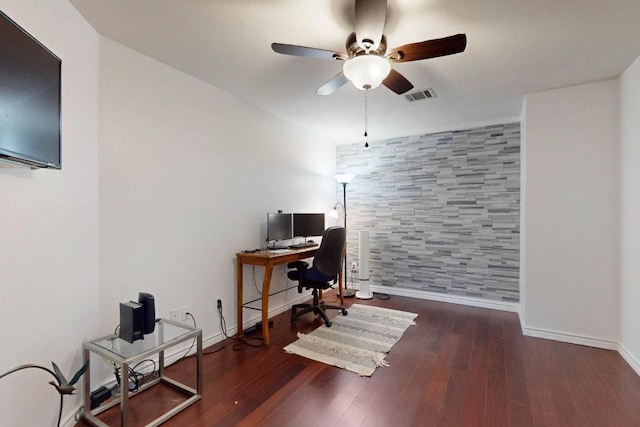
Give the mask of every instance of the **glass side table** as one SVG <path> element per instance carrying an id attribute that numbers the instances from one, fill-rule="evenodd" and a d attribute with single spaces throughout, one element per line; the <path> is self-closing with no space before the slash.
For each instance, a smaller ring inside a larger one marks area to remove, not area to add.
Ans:
<path id="1" fill-rule="evenodd" d="M 201 329 L 164 319 L 156 322 L 154 333 L 144 335 L 144 339 L 130 343 L 113 334 L 83 344 L 83 362 L 90 361 L 90 353 L 94 353 L 118 366 L 123 377 L 122 384 L 127 384 L 129 368 L 139 362 L 158 354 L 158 369 L 159 377 L 142 385 L 136 393 L 137 394 L 152 386 L 161 382 L 169 385 L 187 394 L 188 399 L 163 414 L 147 425 L 150 427 L 159 425 L 200 399 L 202 394 L 202 333 Z M 197 342 L 196 390 L 166 376 L 164 364 L 164 351 L 171 347 L 195 338 Z M 121 386 L 121 396 L 94 409 L 90 409 L 90 395 L 91 391 L 90 378 L 91 364 L 83 376 L 83 387 L 84 417 L 89 424 L 100 427 L 109 426 L 95 416 L 120 403 L 121 412 L 121 427 L 128 427 L 129 386 Z"/>

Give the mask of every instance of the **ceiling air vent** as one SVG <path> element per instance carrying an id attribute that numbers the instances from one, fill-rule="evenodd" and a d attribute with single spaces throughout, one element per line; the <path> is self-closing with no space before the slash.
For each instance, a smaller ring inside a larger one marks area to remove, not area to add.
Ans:
<path id="1" fill-rule="evenodd" d="M 415 92 L 405 95 L 406 98 L 411 102 L 420 100 L 436 98 L 436 95 L 432 88 L 427 89 Z"/>

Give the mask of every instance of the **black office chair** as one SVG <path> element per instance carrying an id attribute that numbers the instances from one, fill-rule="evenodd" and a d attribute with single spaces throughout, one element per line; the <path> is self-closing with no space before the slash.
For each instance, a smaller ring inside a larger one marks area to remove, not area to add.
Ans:
<path id="1" fill-rule="evenodd" d="M 298 292 L 302 294 L 302 289 L 312 289 L 313 304 L 297 304 L 292 306 L 291 324 L 294 324 L 299 316 L 311 312 L 322 317 L 327 327 L 331 327 L 331 322 L 324 310 L 331 309 L 341 310 L 343 315 L 347 315 L 347 310 L 341 306 L 325 304 L 319 300 L 319 290 L 326 290 L 336 283 L 342 267 L 346 237 L 345 227 L 333 226 L 324 231 L 321 243 L 313 259 L 313 266 L 309 267 L 309 263 L 302 261 L 297 261 L 287 264 L 288 268 L 296 269 L 288 272 L 288 278 L 298 282 Z"/>

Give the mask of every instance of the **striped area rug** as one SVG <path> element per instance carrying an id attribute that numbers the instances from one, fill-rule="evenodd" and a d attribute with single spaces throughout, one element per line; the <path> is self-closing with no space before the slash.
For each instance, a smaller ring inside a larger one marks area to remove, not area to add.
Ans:
<path id="1" fill-rule="evenodd" d="M 348 316 L 337 315 L 333 318 L 331 327 L 321 326 L 309 334 L 298 333 L 298 339 L 284 348 L 285 352 L 299 355 L 310 359 L 346 369 L 364 376 L 371 376 L 378 366 L 388 366 L 385 360 L 386 355 L 400 338 L 408 327 L 415 324 L 414 320 L 418 314 L 396 310 L 357 304 L 353 304 L 348 310 Z"/>

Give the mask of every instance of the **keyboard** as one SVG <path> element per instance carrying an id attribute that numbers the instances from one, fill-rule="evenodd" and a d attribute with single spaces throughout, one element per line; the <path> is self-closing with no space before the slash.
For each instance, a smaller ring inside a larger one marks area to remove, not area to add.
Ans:
<path id="1" fill-rule="evenodd" d="M 287 248 L 285 249 L 269 249 L 269 252 L 272 253 L 277 254 L 289 252 L 292 250 Z"/>
<path id="2" fill-rule="evenodd" d="M 317 243 L 313 242 L 303 242 L 301 243 L 294 244 L 287 246 L 291 249 L 298 249 L 312 247 L 317 245 Z"/>

